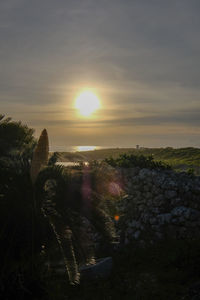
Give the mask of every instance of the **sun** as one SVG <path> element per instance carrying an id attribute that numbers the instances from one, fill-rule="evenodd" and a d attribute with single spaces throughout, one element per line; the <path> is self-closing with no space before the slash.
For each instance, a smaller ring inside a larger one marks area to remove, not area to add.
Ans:
<path id="1" fill-rule="evenodd" d="M 76 99 L 75 104 L 75 108 L 78 109 L 81 115 L 87 117 L 89 116 L 98 109 L 100 108 L 100 102 L 98 98 L 93 92 L 89 90 L 84 90 L 86 91 L 81 92 L 77 98 Z"/>

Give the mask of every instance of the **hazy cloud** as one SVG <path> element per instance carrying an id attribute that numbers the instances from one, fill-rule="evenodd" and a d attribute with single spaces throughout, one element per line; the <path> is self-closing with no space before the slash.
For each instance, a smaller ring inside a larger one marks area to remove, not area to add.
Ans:
<path id="1" fill-rule="evenodd" d="M 199 37 L 200 19 L 200 2 L 195 0 L 155 0 L 151 1 L 95 0 L 42 0 L 1 0 L 0 5 L 0 103 L 5 113 L 25 121 L 29 120 L 35 126 L 56 126 L 53 135 L 59 130 L 61 135 L 65 136 L 63 124 L 73 127 L 90 126 L 90 122 L 82 122 L 72 117 L 66 122 L 64 117 L 59 119 L 59 112 L 63 110 L 64 100 L 68 109 L 66 113 L 70 115 L 75 92 L 85 85 L 97 87 L 101 95 L 104 105 L 102 119 L 94 122 L 95 126 L 104 128 L 108 125 L 125 127 L 167 124 L 181 124 L 187 133 L 187 128 L 194 126 L 199 126 L 200 74 L 200 41 Z M 122 143 L 128 143 L 128 135 L 124 135 Z M 97 141 L 97 135 L 93 132 L 93 144 Z M 21 114 L 19 108 L 22 104 L 25 108 Z M 119 134 L 111 130 L 110 137 Z M 49 106 L 52 106 L 52 114 L 49 113 Z M 77 140 L 77 144 L 80 137 L 76 131 Z M 190 140 L 190 146 L 194 141 Z"/>

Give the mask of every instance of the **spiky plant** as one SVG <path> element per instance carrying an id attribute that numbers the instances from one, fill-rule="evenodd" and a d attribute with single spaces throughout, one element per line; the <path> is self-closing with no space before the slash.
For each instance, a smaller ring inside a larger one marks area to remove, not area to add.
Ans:
<path id="1" fill-rule="evenodd" d="M 54 152 L 51 156 L 48 161 L 48 166 L 52 166 L 55 165 L 58 160 L 60 155 L 59 154 L 58 152 Z"/>
<path id="2" fill-rule="evenodd" d="M 46 166 L 48 162 L 49 150 L 49 143 L 47 131 L 48 130 L 44 129 L 43 130 L 39 138 L 38 143 L 34 151 L 31 165 L 31 169 L 30 171 L 32 183 L 35 183 L 35 181 L 42 167 Z"/>
<path id="3" fill-rule="evenodd" d="M 41 181 L 35 185 L 38 176 L 41 170 L 47 166 L 49 153 L 49 144 L 47 131 L 48 130 L 44 129 L 41 134 L 37 145 L 33 154 L 33 160 L 32 158 L 30 173 L 32 182 L 35 187 L 34 201 L 38 202 L 37 203 L 36 207 L 39 208 L 44 215 L 47 219 L 55 235 L 62 254 L 69 280 L 69 282 L 73 284 L 79 282 L 79 276 L 78 269 L 73 247 L 72 239 L 72 235 L 70 229 L 66 229 L 66 224 L 64 224 L 61 218 L 56 209 L 52 207 L 48 207 L 47 203 L 52 203 L 52 199 L 54 196 L 54 192 L 52 192 L 52 189 L 45 189 L 46 183 L 47 181 L 52 179 L 53 166 L 50 170 L 50 173 L 44 172 L 45 175 Z M 59 180 L 62 181 L 62 173 Z M 42 198 L 40 197 L 42 193 Z M 45 191 L 45 193 L 42 192 Z"/>
<path id="4" fill-rule="evenodd" d="M 9 278 L 10 274 L 16 274 L 13 283 L 17 277 L 21 285 L 20 276 L 28 273 L 31 277 L 33 266 L 38 274 L 47 257 L 43 256 L 43 264 L 37 262 L 41 260 L 41 250 L 43 246 L 53 254 L 55 248 L 59 248 L 58 259 L 62 259 L 70 283 L 75 283 L 79 282 L 78 264 L 86 262 L 93 258 L 93 245 L 85 229 L 87 227 L 84 223 L 86 219 L 90 223 L 110 239 L 107 229 L 109 227 L 107 222 L 108 218 L 103 214 L 101 205 L 98 205 L 98 200 L 94 200 L 93 194 L 88 198 L 83 199 L 82 190 L 83 181 L 81 176 L 77 179 L 69 174 L 66 169 L 60 166 L 47 166 L 48 156 L 48 135 L 46 129 L 42 132 L 35 150 L 30 168 L 30 157 L 23 156 L 19 160 L 19 156 L 11 157 L 0 157 L 0 210 L 1 214 L 0 223 L 0 241 L 2 245 L 0 253 L 2 270 L 0 273 L 0 281 L 4 278 Z M 48 187 L 48 182 L 55 183 L 52 188 Z M 9 286 L 10 279 L 3 279 Z M 25 278 L 23 285 L 26 286 Z M 21 153 L 21 149 L 17 153 Z"/>
<path id="5" fill-rule="evenodd" d="M 112 221 L 104 209 L 104 204 L 96 192 L 92 192 L 87 196 L 82 191 L 84 180 L 82 174 L 76 176 L 72 175 L 63 167 L 58 165 L 45 168 L 39 174 L 35 184 L 37 193 L 36 196 L 52 228 L 56 236 L 61 252 L 66 255 L 63 256 L 70 282 L 75 283 L 79 280 L 78 265 L 82 264 L 95 263 L 95 253 L 93 236 L 98 232 L 104 240 L 104 244 L 108 243 L 113 240 L 115 234 Z"/>

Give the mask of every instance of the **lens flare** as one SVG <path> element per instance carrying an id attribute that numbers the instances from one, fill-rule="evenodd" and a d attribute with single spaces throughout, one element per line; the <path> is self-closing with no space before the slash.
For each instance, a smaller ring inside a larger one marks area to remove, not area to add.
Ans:
<path id="1" fill-rule="evenodd" d="M 119 215 L 115 215 L 114 217 L 115 221 L 119 221 L 119 217 L 120 219 Z"/>

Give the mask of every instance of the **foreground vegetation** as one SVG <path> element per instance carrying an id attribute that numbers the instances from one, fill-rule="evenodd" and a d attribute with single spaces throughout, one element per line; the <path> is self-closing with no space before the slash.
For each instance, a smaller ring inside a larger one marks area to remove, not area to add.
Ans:
<path id="1" fill-rule="evenodd" d="M 78 269 L 80 265 L 95 262 L 95 249 L 85 223 L 89 222 L 95 231 L 99 233 L 99 243 L 103 242 L 108 245 L 114 237 L 114 226 L 105 208 L 106 202 L 102 201 L 95 192 L 95 188 L 97 180 L 96 173 L 89 175 L 87 170 L 72 175 L 67 169 L 56 165 L 54 159 L 48 160 L 48 138 L 47 131 L 43 130 L 38 142 L 33 138 L 33 131 L 18 122 L 14 122 L 1 116 L 0 121 L 0 138 L 2 142 L 0 152 L 0 263 L 1 267 L 0 278 L 0 294 L 7 300 L 15 296 L 19 299 L 43 299 L 48 293 L 47 285 L 54 272 L 54 266 L 61 262 L 63 277 L 66 285 L 79 284 L 80 278 Z M 88 178 L 91 179 L 91 186 L 88 186 Z"/>
<path id="2" fill-rule="evenodd" d="M 33 130 L 18 122 L 14 122 L 1 116 L 0 121 L 0 266 L 0 293 L 4 300 L 10 299 L 75 300 L 81 299 L 86 300 L 95 299 L 99 300 L 122 299 L 148 300 L 163 299 L 183 300 L 198 299 L 200 288 L 200 242 L 193 240 L 170 240 L 146 247 L 133 244 L 120 244 L 116 247 L 115 241 L 116 237 L 115 229 L 119 224 L 118 219 L 114 219 L 118 212 L 116 203 L 124 192 L 114 189 L 116 167 L 128 168 L 136 166 L 141 168 L 162 169 L 168 169 L 170 155 L 182 160 L 190 166 L 199 166 L 198 157 L 198 149 L 189 148 L 183 149 L 156 149 L 152 154 L 152 149 L 142 149 L 138 151 L 131 149 L 115 149 L 66 154 L 61 154 L 60 160 L 75 160 L 90 161 L 89 167 L 84 165 L 72 170 L 55 165 L 59 157 L 57 153 L 48 158 L 48 135 L 44 129 L 38 142 L 34 139 Z M 79 276 L 79 266 L 95 262 L 95 259 L 112 255 L 113 261 L 112 273 L 106 279 L 94 278 L 83 280 Z M 85 225 L 88 221 L 92 226 L 98 240 L 92 239 Z M 57 274 L 55 266 L 58 262 L 62 264 L 62 271 Z M 91 159 L 105 160 L 102 164 Z M 189 154 L 193 155 L 194 161 L 189 160 Z"/>
<path id="3" fill-rule="evenodd" d="M 200 245 L 199 241 L 189 241 L 186 243 L 183 241 L 168 240 L 155 246 L 150 246 L 147 248 L 137 248 L 136 245 L 129 245 L 113 254 L 114 266 L 111 276 L 105 280 L 92 281 L 85 283 L 74 289 L 68 289 L 69 299 L 77 299 L 91 300 L 95 299 L 100 300 L 104 299 L 107 300 L 113 299 L 122 300 L 167 300 L 171 299 L 176 300 L 194 300 L 199 299 L 200 283 L 200 258 L 199 253 L 200 249 Z"/>
<path id="4" fill-rule="evenodd" d="M 134 148 L 125 148 L 105 149 L 90 151 L 77 152 L 73 153 L 69 152 L 59 152 L 60 156 L 59 161 L 84 161 L 99 160 L 103 160 L 110 157 L 115 158 L 119 157 L 120 155 L 125 154 L 129 155 L 131 154 L 141 156 L 139 155 L 149 156 L 153 156 L 154 161 L 161 161 L 171 166 L 177 170 L 183 170 L 194 169 L 197 174 L 200 174 L 200 149 L 191 147 L 185 148 L 180 148 L 176 149 L 174 148 L 169 147 L 165 148 L 142 148 L 138 150 Z"/>

